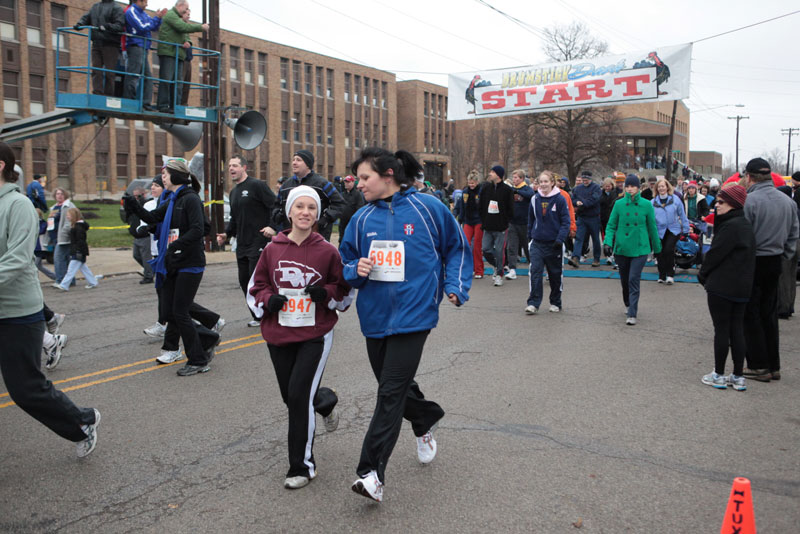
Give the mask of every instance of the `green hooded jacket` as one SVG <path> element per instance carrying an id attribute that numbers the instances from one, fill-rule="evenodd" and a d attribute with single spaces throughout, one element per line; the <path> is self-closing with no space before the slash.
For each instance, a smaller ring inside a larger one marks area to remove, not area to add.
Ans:
<path id="1" fill-rule="evenodd" d="M 614 204 L 606 229 L 604 245 L 612 246 L 615 254 L 630 257 L 635 257 L 647 255 L 652 251 L 656 253 L 661 253 L 661 241 L 658 234 L 654 209 L 651 202 L 641 198 L 641 194 L 638 192 L 632 196 L 627 192 L 623 198 L 618 199 Z"/>
<path id="2" fill-rule="evenodd" d="M 169 9 L 162 19 L 161 25 L 159 29 L 158 40 L 181 45 L 186 42 L 190 42 L 188 34 L 203 31 L 202 24 L 185 23 L 174 7 Z M 175 57 L 175 47 L 164 43 L 158 43 L 157 48 L 157 54 L 161 56 Z M 186 51 L 182 46 L 178 46 L 178 56 L 180 60 L 185 60 L 186 56 Z"/>
<path id="3" fill-rule="evenodd" d="M 39 228 L 39 218 L 30 200 L 20 192 L 20 187 L 15 183 L 4 183 L 0 189 L 0 319 L 23 317 L 42 311 L 43 307 L 43 297 L 34 260 L 34 250 Z"/>

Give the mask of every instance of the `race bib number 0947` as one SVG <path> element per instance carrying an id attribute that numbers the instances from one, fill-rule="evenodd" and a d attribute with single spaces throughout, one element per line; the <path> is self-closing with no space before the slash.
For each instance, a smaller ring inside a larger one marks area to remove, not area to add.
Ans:
<path id="1" fill-rule="evenodd" d="M 389 282 L 399 282 L 405 280 L 405 250 L 403 241 L 387 240 L 373 240 L 370 247 L 369 254 L 369 258 L 373 263 L 373 267 L 369 275 L 370 280 Z"/>
<path id="2" fill-rule="evenodd" d="M 278 293 L 286 296 L 288 300 L 278 314 L 278 320 L 280 325 L 288 327 L 294 327 L 315 326 L 315 304 L 311 299 L 309 295 L 303 293 L 303 289 L 285 289 L 281 288 Z"/>

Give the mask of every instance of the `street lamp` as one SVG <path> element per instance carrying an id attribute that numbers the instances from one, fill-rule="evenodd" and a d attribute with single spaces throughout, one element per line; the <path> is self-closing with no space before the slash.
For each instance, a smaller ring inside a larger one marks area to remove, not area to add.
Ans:
<path id="1" fill-rule="evenodd" d="M 698 110 L 691 110 L 691 113 L 696 113 L 713 110 L 725 107 L 733 107 L 742 108 L 746 106 L 742 104 L 727 104 L 725 105 L 720 105 L 702 109 Z"/>

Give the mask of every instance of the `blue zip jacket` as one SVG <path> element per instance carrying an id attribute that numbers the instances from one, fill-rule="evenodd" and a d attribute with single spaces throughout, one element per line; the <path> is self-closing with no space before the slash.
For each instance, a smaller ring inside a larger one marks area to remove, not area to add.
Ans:
<path id="1" fill-rule="evenodd" d="M 600 201 L 602 194 L 602 190 L 597 183 L 591 182 L 588 186 L 581 184 L 574 187 L 571 193 L 573 205 L 576 209 L 576 217 L 600 217 Z M 580 200 L 583 204 L 580 208 L 577 204 Z"/>
<path id="2" fill-rule="evenodd" d="M 515 197 L 514 196 L 513 214 L 512 223 L 516 225 L 526 225 L 528 221 L 528 211 L 531 199 L 535 192 L 531 187 L 523 182 L 520 187 L 512 186 Z"/>
<path id="3" fill-rule="evenodd" d="M 544 242 L 557 242 L 564 243 L 569 233 L 571 221 L 569 207 L 566 200 L 558 188 L 554 187 L 549 196 L 545 197 L 539 192 L 534 195 L 529 204 L 528 221 L 528 238 L 534 240 Z"/>
<path id="4" fill-rule="evenodd" d="M 128 36 L 126 42 L 126 47 L 137 46 L 150 49 L 150 43 L 151 31 L 156 30 L 161 26 L 162 19 L 157 17 L 150 17 L 144 10 L 135 4 L 131 4 L 125 13 L 126 25 L 126 32 L 135 36 Z"/>
<path id="5" fill-rule="evenodd" d="M 390 204 L 380 200 L 371 202 L 358 210 L 347 226 L 340 251 L 344 264 L 344 278 L 353 287 L 358 289 L 356 304 L 363 336 L 371 338 L 383 338 L 391 335 L 423 331 L 437 327 L 439 305 L 445 293 L 456 295 L 460 303 L 466 302 L 471 285 L 473 267 L 472 252 L 456 220 L 443 203 L 433 196 L 419 193 L 413 187 L 394 195 Z M 356 273 L 359 258 L 368 257 L 372 240 L 399 240 L 404 242 L 406 261 L 404 282 L 383 282 L 361 277 Z"/>
<path id="6" fill-rule="evenodd" d="M 669 196 L 664 206 L 658 196 L 651 201 L 655 212 L 655 218 L 659 236 L 662 240 L 667 230 L 676 235 L 683 233 L 689 233 L 690 229 L 688 219 L 684 210 L 683 203 L 675 194 Z"/>

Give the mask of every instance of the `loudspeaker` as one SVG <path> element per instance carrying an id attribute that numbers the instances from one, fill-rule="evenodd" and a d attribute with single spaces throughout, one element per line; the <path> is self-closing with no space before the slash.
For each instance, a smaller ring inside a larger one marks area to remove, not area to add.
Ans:
<path id="1" fill-rule="evenodd" d="M 226 118 L 224 122 L 227 126 L 233 130 L 235 143 L 239 147 L 244 150 L 252 150 L 259 146 L 265 138 L 267 125 L 264 116 L 260 113 L 254 110 L 250 110 L 243 114 L 237 119 Z"/>
<path id="2" fill-rule="evenodd" d="M 203 134 L 203 126 L 202 122 L 191 122 L 187 125 L 181 125 L 172 123 L 164 124 L 160 124 L 161 128 L 169 133 L 176 139 L 183 149 L 183 152 L 187 152 L 193 149 L 199 142 Z"/>

